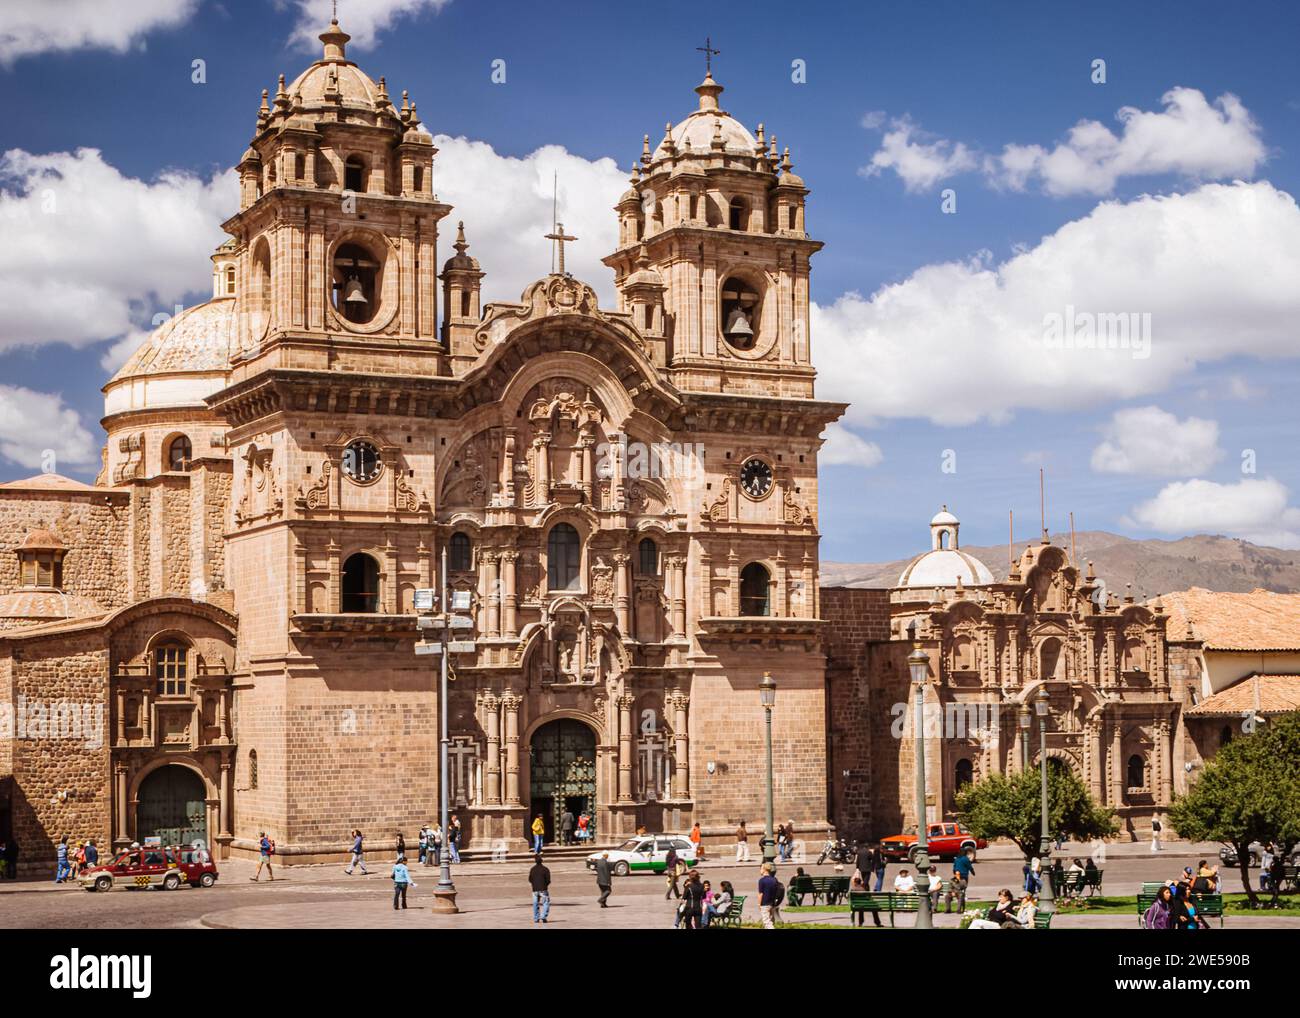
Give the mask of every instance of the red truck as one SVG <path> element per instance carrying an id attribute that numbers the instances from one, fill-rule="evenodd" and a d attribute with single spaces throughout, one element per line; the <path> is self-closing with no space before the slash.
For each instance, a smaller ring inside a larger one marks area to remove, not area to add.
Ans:
<path id="1" fill-rule="evenodd" d="M 975 836 L 961 823 L 945 822 L 929 824 L 927 828 L 927 853 L 932 858 L 954 858 L 969 848 L 982 849 L 987 847 L 987 840 Z M 881 840 L 881 852 L 889 860 L 915 862 L 917 836 L 913 834 L 897 834 Z"/>
<path id="2" fill-rule="evenodd" d="M 211 888 L 217 879 L 217 869 L 206 850 L 186 848 L 175 850 L 169 847 L 153 846 L 140 847 L 136 846 L 120 852 L 108 863 L 83 870 L 78 877 L 79 884 L 88 891 L 107 891 L 115 888 L 158 887 L 167 890 L 173 890 L 185 884 L 195 887 Z"/>

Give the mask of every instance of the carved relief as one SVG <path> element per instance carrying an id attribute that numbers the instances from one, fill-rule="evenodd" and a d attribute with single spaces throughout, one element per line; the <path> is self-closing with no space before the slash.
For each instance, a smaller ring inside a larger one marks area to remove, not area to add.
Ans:
<path id="1" fill-rule="evenodd" d="M 143 432 L 122 437 L 119 441 L 119 451 L 126 454 L 126 459 L 121 462 L 115 470 L 113 479 L 116 483 L 144 476 L 143 449 Z"/>
<path id="2" fill-rule="evenodd" d="M 320 476 L 314 483 L 305 489 L 300 485 L 299 494 L 296 503 L 301 509 L 310 510 L 328 509 L 330 505 L 330 479 L 332 468 L 331 463 L 327 460 L 322 463 Z"/>
<path id="3" fill-rule="evenodd" d="M 243 455 L 245 463 L 243 491 L 235 512 L 235 523 L 242 526 L 257 520 L 279 516 L 283 508 L 283 497 L 277 475 L 273 468 L 274 449 L 261 449 L 251 443 Z"/>
<path id="4" fill-rule="evenodd" d="M 730 503 L 732 482 L 729 477 L 724 479 L 720 492 L 712 502 L 706 501 L 702 507 L 701 518 L 702 522 L 728 522 L 730 518 Z"/>
<path id="5" fill-rule="evenodd" d="M 786 524 L 801 526 L 812 524 L 812 513 L 797 497 L 791 489 L 787 487 L 784 491 L 783 519 Z"/>

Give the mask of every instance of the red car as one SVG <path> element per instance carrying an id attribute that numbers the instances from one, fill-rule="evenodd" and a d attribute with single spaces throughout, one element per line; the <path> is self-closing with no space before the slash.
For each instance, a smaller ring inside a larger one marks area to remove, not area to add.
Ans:
<path id="1" fill-rule="evenodd" d="M 217 868 L 206 851 L 187 848 L 178 851 L 157 846 L 137 847 L 119 852 L 110 863 L 85 869 L 79 874 L 78 881 L 83 888 L 89 891 L 107 891 L 117 887 L 160 887 L 166 890 L 177 889 L 184 883 L 194 887 L 211 887 L 217 880 Z"/>
<path id="2" fill-rule="evenodd" d="M 927 853 L 932 858 L 954 858 L 969 848 L 982 849 L 987 847 L 987 841 L 972 834 L 961 823 L 945 822 L 929 824 L 927 830 Z M 913 834 L 898 834 L 881 840 L 881 852 L 889 860 L 915 862 L 917 836 Z"/>

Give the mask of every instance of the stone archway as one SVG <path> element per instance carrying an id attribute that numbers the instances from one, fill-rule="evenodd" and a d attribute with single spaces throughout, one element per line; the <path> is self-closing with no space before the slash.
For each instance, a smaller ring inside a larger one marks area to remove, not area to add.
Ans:
<path id="1" fill-rule="evenodd" d="M 597 733 L 588 723 L 571 717 L 559 717 L 541 724 L 532 731 L 528 745 L 529 773 L 529 808 L 525 824 L 525 836 L 531 839 L 531 824 L 540 812 L 546 829 L 545 840 L 547 844 L 555 844 L 559 836 L 561 818 L 567 809 L 576 819 L 584 810 L 590 815 L 593 829 L 596 822 L 598 802 L 597 787 Z"/>
<path id="2" fill-rule="evenodd" d="M 156 768 L 142 778 L 136 793 L 135 840 L 143 843 L 150 838 L 159 838 L 163 844 L 188 845 L 199 839 L 208 847 L 212 843 L 208 826 L 207 791 L 203 778 L 190 768 L 175 763 Z"/>

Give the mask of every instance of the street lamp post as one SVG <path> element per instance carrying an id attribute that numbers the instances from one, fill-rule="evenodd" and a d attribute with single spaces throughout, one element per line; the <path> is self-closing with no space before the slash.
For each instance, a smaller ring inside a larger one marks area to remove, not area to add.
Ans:
<path id="1" fill-rule="evenodd" d="M 1055 912 L 1054 893 L 1049 874 L 1049 862 L 1052 844 L 1049 828 L 1049 804 L 1046 730 L 1050 704 L 1050 698 L 1044 685 L 1040 687 L 1034 699 L 1034 708 L 1039 720 L 1040 748 L 1041 818 L 1039 853 L 1042 883 L 1038 910 L 1045 913 Z"/>
<path id="2" fill-rule="evenodd" d="M 776 694 L 776 684 L 769 671 L 764 673 L 760 686 L 760 700 L 766 714 L 766 762 L 767 784 L 766 823 L 763 841 L 763 862 L 775 865 L 776 856 L 774 830 L 774 782 L 772 736 L 772 715 Z"/>
<path id="3" fill-rule="evenodd" d="M 1028 703 L 1022 703 L 1018 712 L 1018 719 L 1021 748 L 1021 757 L 1022 771 L 1027 771 L 1029 767 L 1030 755 L 1029 743 L 1031 735 L 1032 714 Z"/>
<path id="4" fill-rule="evenodd" d="M 439 775 L 440 823 L 443 839 L 438 883 L 435 887 L 432 911 L 446 914 L 457 913 L 456 890 L 451 874 L 449 843 L 449 727 L 448 676 L 450 609 L 447 584 L 448 551 L 444 540 L 441 557 L 440 597 L 439 606 L 443 615 L 441 630 L 442 649 L 438 709 L 440 721 Z"/>
<path id="5" fill-rule="evenodd" d="M 924 733 L 924 685 L 928 675 L 929 663 L 928 655 L 915 645 L 907 659 L 915 701 L 915 728 L 914 739 L 916 755 L 917 848 L 914 860 L 917 871 L 915 885 L 919 898 L 915 929 L 932 929 L 931 906 L 929 892 L 929 878 L 930 862 L 928 854 Z"/>

